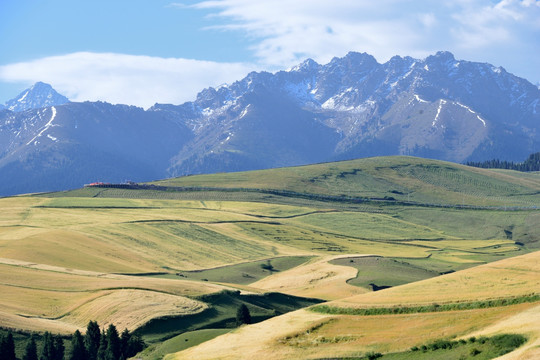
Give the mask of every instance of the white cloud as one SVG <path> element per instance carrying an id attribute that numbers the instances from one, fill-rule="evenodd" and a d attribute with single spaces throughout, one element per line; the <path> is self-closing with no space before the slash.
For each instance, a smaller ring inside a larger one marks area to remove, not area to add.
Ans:
<path id="1" fill-rule="evenodd" d="M 250 71 L 254 69 L 253 65 L 238 63 L 222 63 L 184 59 L 126 55 L 122 54 L 106 53 L 79 52 L 60 56 L 53 56 L 31 61 L 0 66 L 0 80 L 6 82 L 22 82 L 30 84 L 39 81 L 50 83 L 58 91 L 74 101 L 99 100 L 115 103 L 135 105 L 147 108 L 157 102 L 178 104 L 195 99 L 196 94 L 204 88 L 229 83 L 242 78 Z"/>
<path id="2" fill-rule="evenodd" d="M 490 62 L 496 65 L 502 65 L 524 76 L 533 77 L 533 81 L 540 81 L 540 44 L 540 0 L 444 0 L 440 1 L 426 0 L 330 0 L 210 0 L 197 2 L 194 7 L 213 12 L 213 16 L 222 22 L 220 29 L 243 32 L 259 40 L 253 49 L 261 64 L 289 67 L 308 57 L 324 63 L 334 56 L 341 56 L 350 51 L 364 51 L 373 55 L 380 61 L 385 61 L 395 54 L 423 57 L 439 50 L 448 50 L 454 52 L 458 58 Z"/>
<path id="3" fill-rule="evenodd" d="M 427 13 L 423 14 L 419 14 L 419 19 L 422 24 L 427 28 L 431 28 L 432 26 L 436 25 L 437 21 L 437 20 L 436 16 L 432 13 Z"/>
<path id="4" fill-rule="evenodd" d="M 246 32 L 249 36 L 261 38 L 253 50 L 263 64 L 282 66 L 291 66 L 309 56 L 320 62 L 326 62 L 334 56 L 340 56 L 352 50 L 361 50 L 386 58 L 411 48 L 412 43 L 419 40 L 422 25 L 413 19 L 409 19 L 397 10 L 403 2 L 415 6 L 413 1 L 383 0 L 376 1 L 324 0 L 257 0 L 219 0 L 198 2 L 195 7 L 208 10 L 215 9 L 215 16 L 224 18 L 226 22 L 219 28 L 229 30 L 238 30 Z M 423 50 L 421 55 L 429 53 Z"/>

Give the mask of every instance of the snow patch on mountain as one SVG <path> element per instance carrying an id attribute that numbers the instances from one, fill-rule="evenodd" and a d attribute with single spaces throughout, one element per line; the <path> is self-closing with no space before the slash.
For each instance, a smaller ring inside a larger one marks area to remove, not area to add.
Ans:
<path id="1" fill-rule="evenodd" d="M 248 111 L 251 106 L 251 104 L 249 104 L 242 112 L 239 117 L 239 119 L 240 119 L 247 115 Z"/>
<path id="2" fill-rule="evenodd" d="M 214 113 L 214 109 L 213 109 L 209 107 L 206 108 L 201 110 L 201 113 L 205 116 L 210 116 Z"/>
<path id="3" fill-rule="evenodd" d="M 444 105 L 448 102 L 446 100 L 440 99 L 439 101 L 439 105 L 437 111 L 437 113 L 433 122 L 432 123 L 432 127 L 435 127 L 439 118 L 443 105 Z"/>
<path id="4" fill-rule="evenodd" d="M 51 107 L 52 115 L 50 119 L 37 135 L 32 138 L 26 145 L 30 145 L 33 141 L 35 146 L 36 144 L 35 140 L 43 135 L 43 133 L 53 126 L 57 126 L 52 124 L 56 116 L 57 112 L 55 106 Z"/>
<path id="5" fill-rule="evenodd" d="M 15 101 L 19 102 L 23 102 L 27 95 L 28 95 L 29 91 L 26 91 L 24 95 L 20 98 Z"/>
<path id="6" fill-rule="evenodd" d="M 480 117 L 480 115 L 474 111 L 469 107 L 458 102 L 456 102 L 457 105 L 468 110 L 471 113 L 475 115 L 476 115 L 477 119 L 482 122 L 484 127 L 486 127 L 486 121 Z"/>
<path id="7" fill-rule="evenodd" d="M 430 103 L 427 101 L 422 99 L 416 94 L 414 94 L 415 99 L 419 102 L 424 103 Z"/>

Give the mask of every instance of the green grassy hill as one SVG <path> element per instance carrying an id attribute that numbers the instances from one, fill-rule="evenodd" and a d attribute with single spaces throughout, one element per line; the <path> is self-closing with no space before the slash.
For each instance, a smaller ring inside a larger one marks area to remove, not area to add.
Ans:
<path id="1" fill-rule="evenodd" d="M 243 172 L 188 176 L 157 181 L 148 184 L 170 188 L 169 192 L 146 190 L 144 196 L 138 191 L 92 188 L 61 193 L 54 196 L 112 197 L 183 198 L 211 198 L 227 200 L 259 199 L 261 194 L 272 201 L 272 196 L 298 197 L 302 194 L 310 194 L 312 200 L 332 201 L 336 197 L 347 199 L 393 199 L 398 202 L 439 205 L 467 205 L 481 207 L 536 207 L 540 201 L 540 174 L 494 169 L 480 169 L 443 161 L 401 156 L 389 156 L 277 169 Z M 191 194 L 197 189 L 197 195 Z M 277 190 L 274 194 L 269 190 Z M 309 195 L 303 198 L 310 199 Z"/>
<path id="2" fill-rule="evenodd" d="M 393 198 L 397 201 L 423 203 L 486 206 L 537 206 L 540 201 L 540 174 L 511 171 L 479 169 L 447 162 L 402 156 L 391 156 L 296 167 L 247 172 L 229 173 L 210 175 L 190 176 L 154 182 L 153 184 L 174 187 L 215 187 L 219 188 L 276 189 L 302 193 L 359 198 Z"/>

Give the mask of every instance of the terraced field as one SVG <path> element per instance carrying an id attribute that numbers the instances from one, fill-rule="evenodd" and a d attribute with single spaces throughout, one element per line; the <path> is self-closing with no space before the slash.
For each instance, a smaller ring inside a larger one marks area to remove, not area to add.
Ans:
<path id="1" fill-rule="evenodd" d="M 71 191 L 0 199 L 0 326 L 25 330 L 67 333 L 83 328 L 90 319 L 139 331 L 158 353 L 185 349 L 175 340 L 159 348 L 160 341 L 188 332 L 210 329 L 203 339 L 229 332 L 235 309 L 211 297 L 222 291 L 242 291 L 229 299 L 233 304 L 247 303 L 260 320 L 318 302 L 261 295 L 270 292 L 334 301 L 328 306 L 348 308 L 407 306 L 521 296 L 537 292 L 540 285 L 534 278 L 540 245 L 540 175 L 472 168 L 449 163 L 406 157 L 387 157 L 242 173 L 191 176 L 135 186 L 90 187 Z M 265 333 L 256 338 L 275 341 L 245 352 L 257 356 L 269 346 L 278 358 L 313 358 L 322 348 L 324 356 L 350 356 L 368 351 L 396 352 L 437 337 L 460 336 L 499 325 L 499 320 L 534 307 L 534 303 L 526 302 L 503 307 L 463 310 L 452 320 L 452 313 L 380 315 L 379 323 L 393 323 L 396 330 L 408 322 L 419 323 L 414 333 L 390 346 L 378 332 L 375 317 L 323 314 L 304 310 L 281 316 L 215 338 L 216 344 L 246 332 Z M 372 337 L 360 329 L 362 323 L 373 329 Z M 159 331 L 159 318 L 172 318 Z M 275 330 L 274 326 L 290 328 L 290 335 Z M 503 265 L 517 256 L 522 261 L 511 266 Z M 211 340 L 199 347 L 213 346 Z M 338 333 L 340 327 L 352 333 Z M 442 324 L 453 323 L 447 330 Z"/>

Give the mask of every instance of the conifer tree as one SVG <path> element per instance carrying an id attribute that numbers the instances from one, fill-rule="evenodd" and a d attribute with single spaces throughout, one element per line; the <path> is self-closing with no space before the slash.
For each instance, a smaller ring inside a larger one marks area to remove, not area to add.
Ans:
<path id="1" fill-rule="evenodd" d="M 43 346 L 40 357 L 40 360 L 55 360 L 55 347 L 54 340 L 50 332 L 45 332 L 44 336 L 43 337 Z"/>
<path id="2" fill-rule="evenodd" d="M 120 337 L 120 352 L 122 355 L 124 359 L 128 358 L 128 351 L 129 341 L 131 337 L 131 335 L 127 328 L 125 328 Z"/>
<path id="3" fill-rule="evenodd" d="M 37 348 L 34 336 L 32 336 L 25 349 L 25 353 L 22 359 L 23 360 L 38 360 L 37 352 Z"/>
<path id="4" fill-rule="evenodd" d="M 79 331 L 80 330 L 76 330 L 72 337 L 71 342 L 71 352 L 69 356 L 69 360 L 88 360 L 88 359 L 83 337 Z"/>
<path id="5" fill-rule="evenodd" d="M 237 311 L 236 317 L 236 321 L 238 326 L 244 324 L 251 324 L 251 316 L 249 310 L 245 304 L 241 304 Z"/>
<path id="6" fill-rule="evenodd" d="M 63 341 L 62 336 L 58 335 L 54 337 L 54 351 L 53 360 L 63 360 L 64 358 L 65 347 Z"/>
<path id="7" fill-rule="evenodd" d="M 98 351 L 100 347 L 101 333 L 98 323 L 95 321 L 90 321 L 87 326 L 86 335 L 85 333 L 84 341 L 87 353 L 88 360 L 97 360 L 98 355 Z"/>
<path id="8" fill-rule="evenodd" d="M 133 334 L 131 334 L 127 347 L 127 351 L 125 355 L 125 358 L 129 358 L 134 356 L 145 348 L 145 344 L 141 337 L 137 335 Z"/>
<path id="9" fill-rule="evenodd" d="M 120 342 L 120 338 L 118 332 L 116 328 L 113 324 L 110 324 L 108 328 L 106 333 L 107 343 L 106 351 L 105 360 L 119 360 L 121 355 Z"/>
<path id="10" fill-rule="evenodd" d="M 97 354 L 97 360 L 107 360 L 106 356 L 107 352 L 108 343 L 105 331 L 103 331 L 100 336 L 100 343 Z"/>
<path id="11" fill-rule="evenodd" d="M 11 331 L 9 331 L 8 334 L 3 337 L 0 341 L 0 355 L 2 360 L 16 360 L 15 350 L 15 346 L 13 336 Z"/>

